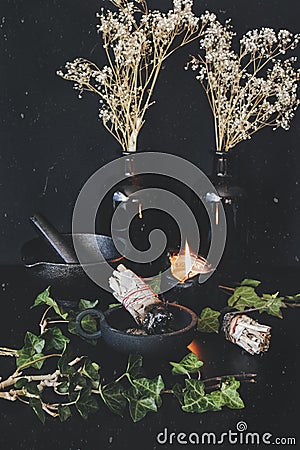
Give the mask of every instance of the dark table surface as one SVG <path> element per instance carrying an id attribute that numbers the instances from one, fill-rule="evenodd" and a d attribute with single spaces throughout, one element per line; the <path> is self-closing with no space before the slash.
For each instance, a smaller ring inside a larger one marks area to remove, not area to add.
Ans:
<path id="1" fill-rule="evenodd" d="M 298 411 L 299 391 L 299 334 L 300 310 L 289 308 L 284 311 L 284 320 L 273 318 L 264 314 L 260 316 L 260 322 L 273 326 L 270 350 L 262 356 L 251 356 L 235 345 L 224 340 L 221 335 L 196 334 L 195 339 L 195 347 L 204 363 L 202 373 L 204 378 L 213 376 L 249 372 L 257 374 L 257 384 L 241 383 L 240 393 L 245 403 L 245 408 L 240 410 L 231 410 L 226 408 L 219 412 L 210 412 L 203 414 L 190 414 L 182 412 L 176 399 L 171 396 L 165 396 L 162 407 L 155 413 L 150 413 L 140 422 L 134 424 L 128 416 L 120 418 L 103 407 L 86 421 L 74 414 L 66 423 L 60 423 L 58 419 L 47 417 L 46 424 L 42 425 L 32 411 L 24 404 L 1 400 L 0 411 L 0 450 L 7 450 L 20 448 L 29 449 L 51 448 L 76 450 L 141 448 L 145 449 L 195 447 L 195 445 L 180 444 L 176 441 L 170 444 L 170 433 L 196 433 L 215 432 L 218 436 L 231 430 L 235 433 L 237 424 L 242 421 L 247 424 L 248 432 L 269 433 L 273 436 L 269 440 L 274 443 L 276 437 L 295 437 L 299 443 Z M 38 334 L 38 321 L 42 310 L 29 309 L 41 288 L 21 266 L 2 266 L 0 272 L 1 311 L 0 324 L 0 346 L 18 348 L 22 346 L 24 333 L 28 330 Z M 248 277 L 260 279 L 265 292 L 274 292 L 278 291 L 282 294 L 293 294 L 300 291 L 299 277 L 300 272 L 291 268 L 263 268 L 257 266 L 243 274 Z M 197 311 L 208 305 L 221 309 L 226 303 L 226 296 L 217 286 L 221 284 L 241 281 L 218 273 L 203 285 L 198 287 L 190 296 L 185 293 L 179 301 Z M 125 366 L 127 356 L 114 352 L 99 341 L 95 348 L 83 343 L 84 351 L 89 352 L 94 360 L 100 361 L 104 373 L 111 374 Z M 145 373 L 150 376 L 166 371 L 168 362 L 144 358 Z M 13 359 L 1 357 L 0 362 L 0 375 L 4 378 L 13 370 Z M 157 442 L 157 434 L 167 429 L 168 443 L 164 445 Z M 219 446 L 226 448 L 254 448 L 255 446 L 241 444 L 231 445 L 227 443 Z"/>

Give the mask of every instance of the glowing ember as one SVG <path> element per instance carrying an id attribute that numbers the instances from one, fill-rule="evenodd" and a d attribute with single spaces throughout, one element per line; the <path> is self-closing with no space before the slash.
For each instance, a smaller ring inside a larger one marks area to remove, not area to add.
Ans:
<path id="1" fill-rule="evenodd" d="M 192 278 L 197 275 L 202 274 L 208 273 L 214 270 L 204 257 L 195 255 L 190 251 L 187 240 L 183 252 L 179 252 L 178 254 L 174 254 L 169 256 L 171 267 L 171 271 L 172 275 L 182 283 L 188 279 Z"/>
<path id="2" fill-rule="evenodd" d="M 200 345 L 198 341 L 194 339 L 188 346 L 187 348 L 193 353 L 201 360 L 202 360 L 201 351 Z"/>
<path id="3" fill-rule="evenodd" d="M 143 204 L 139 203 L 138 208 L 138 216 L 141 220 L 143 216 L 142 215 L 142 205 Z"/>

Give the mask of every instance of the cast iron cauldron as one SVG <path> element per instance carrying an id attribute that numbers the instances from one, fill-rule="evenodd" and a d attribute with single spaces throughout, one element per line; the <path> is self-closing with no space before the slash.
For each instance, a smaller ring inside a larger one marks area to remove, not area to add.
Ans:
<path id="1" fill-rule="evenodd" d="M 187 347 L 193 339 L 195 333 L 198 318 L 195 312 L 184 306 L 172 303 L 167 303 L 169 309 L 172 313 L 174 317 L 174 331 L 169 333 L 149 335 L 136 335 L 128 333 L 125 330 L 129 328 L 136 328 L 137 326 L 134 320 L 128 312 L 122 306 L 109 309 L 104 312 L 94 309 L 85 310 L 78 314 L 76 318 L 76 326 L 78 334 L 85 338 L 92 339 L 101 337 L 105 342 L 109 346 L 115 351 L 128 354 L 132 353 L 144 355 L 152 357 L 157 356 L 170 356 L 177 355 L 179 351 Z M 94 315 L 98 318 L 100 323 L 99 330 L 94 333 L 88 333 L 83 330 L 81 323 L 83 318 L 89 314 Z"/>
<path id="2" fill-rule="evenodd" d="M 47 286 L 51 286 L 51 292 L 56 299 L 67 306 L 68 302 L 77 301 L 81 298 L 86 298 L 90 296 L 103 297 L 103 291 L 88 277 L 80 263 L 67 263 L 63 262 L 54 250 L 40 236 L 25 243 L 21 250 L 21 257 L 25 267 L 29 275 L 41 289 L 45 289 Z M 102 262 L 98 262 L 98 247 L 107 262 L 117 264 L 122 258 L 114 245 L 112 238 L 104 235 L 76 234 L 76 241 L 86 249 L 88 249 L 91 256 L 89 265 L 96 270 L 101 270 L 101 266 Z M 62 234 L 65 241 L 68 246 L 73 247 L 72 234 Z M 95 249 L 95 236 L 96 238 L 97 247 Z"/>

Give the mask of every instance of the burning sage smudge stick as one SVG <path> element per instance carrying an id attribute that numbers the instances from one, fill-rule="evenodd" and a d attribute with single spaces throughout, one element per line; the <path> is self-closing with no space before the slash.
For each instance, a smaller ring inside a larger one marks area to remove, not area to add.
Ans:
<path id="1" fill-rule="evenodd" d="M 138 325 L 149 334 L 155 334 L 167 332 L 172 324 L 173 319 L 173 315 L 169 312 L 166 304 L 158 298 L 157 294 L 151 289 L 151 287 L 132 271 L 126 268 L 124 265 L 120 264 L 109 279 L 109 284 L 113 292 L 114 297 L 119 301 L 132 316 Z"/>
<path id="2" fill-rule="evenodd" d="M 200 41 L 200 54 L 193 57 L 186 67 L 198 72 L 196 78 L 201 84 L 205 90 L 214 119 L 216 147 L 216 151 L 225 153 L 245 139 L 250 139 L 253 134 L 266 126 L 271 126 L 274 130 L 280 127 L 288 131 L 290 123 L 300 102 L 297 96 L 297 84 L 300 78 L 300 70 L 293 67 L 297 57 L 283 58 L 287 51 L 295 49 L 299 42 L 300 36 L 284 29 L 277 32 L 270 28 L 265 27 L 248 31 L 239 42 L 239 52 L 234 52 L 232 45 L 235 34 L 232 30 L 228 20 L 224 25 L 217 20 L 215 14 L 211 13 L 209 17 L 209 22 Z"/>
<path id="3" fill-rule="evenodd" d="M 102 37 L 104 49 L 106 53 L 108 64 L 100 68 L 95 63 L 79 57 L 72 62 L 66 63 L 64 72 L 60 70 L 56 73 L 63 78 L 74 82 L 74 88 L 79 91 L 79 98 L 84 90 L 96 93 L 100 98 L 99 116 L 105 128 L 111 133 L 121 146 L 123 151 L 136 152 L 138 135 L 144 123 L 144 117 L 148 108 L 154 103 L 151 99 L 156 82 L 163 62 L 177 49 L 187 44 L 200 36 L 208 20 L 207 15 L 203 16 L 201 26 L 198 19 L 192 12 L 193 0 L 173 0 L 173 9 L 165 13 L 158 10 L 149 10 L 146 0 L 110 0 L 118 10 L 114 11 L 101 9 L 98 15 L 100 22 L 98 30 Z"/>

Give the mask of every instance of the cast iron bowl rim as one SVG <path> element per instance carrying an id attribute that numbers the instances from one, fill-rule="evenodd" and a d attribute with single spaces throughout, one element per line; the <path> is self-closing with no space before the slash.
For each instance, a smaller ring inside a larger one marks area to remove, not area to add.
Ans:
<path id="1" fill-rule="evenodd" d="M 65 268 L 63 267 L 70 268 L 74 268 L 91 267 L 100 265 L 106 262 L 116 262 L 120 261 L 125 258 L 121 256 L 120 258 L 112 259 L 105 259 L 105 261 L 102 261 L 94 263 L 82 263 L 84 264 L 76 263 L 57 263 L 44 261 L 40 261 L 35 263 L 29 264 L 24 264 L 24 267 L 29 268 L 37 267 L 43 265 L 52 267 Z"/>
<path id="2" fill-rule="evenodd" d="M 24 267 L 29 268 L 37 267 L 43 265 L 51 267 L 57 267 L 62 268 L 66 267 L 79 268 L 83 266 L 86 267 L 91 267 L 103 264 L 105 262 L 115 262 L 120 261 L 125 258 L 121 254 L 119 258 L 107 259 L 103 261 L 80 264 L 82 263 L 69 263 L 46 261 L 39 261 L 32 263 L 26 263 L 26 257 L 24 254 L 24 248 L 31 243 L 35 241 L 35 242 L 42 239 L 40 237 L 36 237 L 27 241 L 23 244 L 21 249 L 22 259 L 24 263 Z M 62 236 L 90 236 L 103 237 L 113 241 L 112 237 L 108 235 L 88 233 L 62 233 Z"/>
<path id="3" fill-rule="evenodd" d="M 163 333 L 150 335 L 137 335 L 131 334 L 121 330 L 111 327 L 106 320 L 106 316 L 113 313 L 114 309 L 115 310 L 125 309 L 122 305 L 106 310 L 103 314 L 104 316 L 102 320 L 104 320 L 108 327 L 109 331 L 115 333 L 123 335 L 132 338 L 139 338 L 145 339 L 149 338 L 156 339 L 160 339 L 165 336 L 177 336 L 189 331 L 193 330 L 197 323 L 198 317 L 194 311 L 187 307 L 182 305 L 170 302 L 165 302 L 167 305 L 178 308 L 184 310 L 189 313 L 192 319 L 190 324 L 183 328 L 179 330 L 167 333 Z"/>

